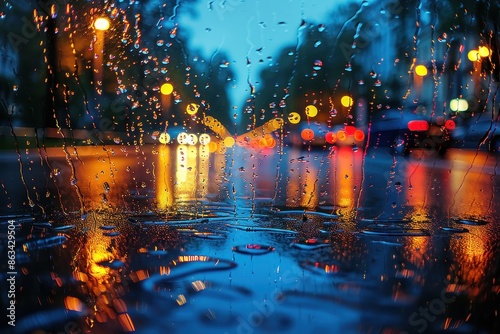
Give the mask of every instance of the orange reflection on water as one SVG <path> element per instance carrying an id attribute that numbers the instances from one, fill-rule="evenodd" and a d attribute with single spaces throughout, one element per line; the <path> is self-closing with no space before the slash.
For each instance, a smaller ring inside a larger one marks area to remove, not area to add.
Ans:
<path id="1" fill-rule="evenodd" d="M 164 210 L 172 206 L 173 202 L 173 194 L 171 184 L 172 181 L 171 174 L 170 147 L 166 145 L 160 145 L 158 148 L 158 156 L 157 163 L 155 166 L 155 174 L 156 196 L 157 205 L 160 210 Z"/>
<path id="2" fill-rule="evenodd" d="M 495 202 L 492 202 L 494 191 L 494 186 L 492 182 L 492 176 L 497 163 L 498 157 L 493 154 L 482 152 L 459 150 L 451 150 L 448 154 L 448 158 L 452 163 L 452 170 L 450 176 L 450 194 L 454 194 L 450 201 L 450 212 L 452 216 L 465 217 L 481 217 L 490 211 Z"/>
<path id="3" fill-rule="evenodd" d="M 188 201 L 196 198 L 197 182 L 198 154 L 196 146 L 179 145 L 177 148 L 175 181 L 174 185 L 175 199 L 178 201 Z"/>
<path id="4" fill-rule="evenodd" d="M 414 222 L 419 222 L 426 221 L 428 218 L 427 202 L 428 200 L 427 196 L 431 181 L 429 177 L 429 170 L 426 165 L 421 163 L 418 161 L 409 160 L 406 167 L 406 175 L 408 175 L 408 181 L 407 202 L 409 207 L 411 207 L 409 219 Z"/>
<path id="5" fill-rule="evenodd" d="M 306 160 L 316 158 L 310 155 L 299 162 L 295 162 L 293 167 L 290 167 L 289 174 L 289 180 L 287 183 L 287 188 L 286 192 L 287 196 L 286 202 L 287 206 L 295 207 L 299 206 L 305 208 L 313 209 L 318 205 L 319 199 L 318 170 L 315 165 Z"/>
<path id="6" fill-rule="evenodd" d="M 333 188 L 334 192 L 334 203 L 338 205 L 344 215 L 351 215 L 355 207 L 361 183 L 361 177 L 362 173 L 358 172 L 361 170 L 362 152 L 354 150 L 348 146 L 338 147 L 337 152 L 332 156 L 330 162 L 332 177 L 334 184 Z"/>

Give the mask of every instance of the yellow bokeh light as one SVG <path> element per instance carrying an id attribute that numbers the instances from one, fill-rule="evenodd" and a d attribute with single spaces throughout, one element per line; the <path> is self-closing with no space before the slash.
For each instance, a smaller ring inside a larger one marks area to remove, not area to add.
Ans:
<path id="1" fill-rule="evenodd" d="M 194 103 L 189 103 L 187 107 L 186 108 L 186 112 L 190 115 L 195 115 L 197 113 L 200 106 Z"/>
<path id="2" fill-rule="evenodd" d="M 224 146 L 227 147 L 233 147 L 235 143 L 235 139 L 232 137 L 226 137 L 223 141 Z"/>
<path id="3" fill-rule="evenodd" d="M 300 114 L 299 114 L 296 112 L 291 112 L 288 116 L 288 121 L 292 124 L 298 124 L 300 122 L 301 118 Z"/>
<path id="4" fill-rule="evenodd" d="M 188 134 L 186 139 L 186 143 L 189 145 L 196 145 L 198 142 L 198 138 L 196 134 Z"/>
<path id="5" fill-rule="evenodd" d="M 417 65 L 415 68 L 415 74 L 422 77 L 427 75 L 428 73 L 428 71 L 425 65 Z"/>
<path id="6" fill-rule="evenodd" d="M 315 117 L 318 113 L 318 109 L 313 105 L 309 105 L 305 108 L 305 112 L 308 117 Z"/>
<path id="7" fill-rule="evenodd" d="M 477 50 L 471 50 L 470 52 L 469 50 L 468 56 L 467 54 L 469 60 L 472 61 L 478 61 L 480 58 L 479 51 Z"/>
<path id="8" fill-rule="evenodd" d="M 165 95 L 169 95 L 172 94 L 174 88 L 172 84 L 168 83 L 165 83 L 161 86 L 160 90 L 161 94 Z"/>
<path id="9" fill-rule="evenodd" d="M 185 132 L 180 132 L 177 137 L 177 140 L 178 144 L 183 145 L 187 144 L 188 138 L 188 134 Z"/>
<path id="10" fill-rule="evenodd" d="M 199 140 L 200 144 L 203 145 L 207 145 L 209 144 L 211 140 L 210 135 L 209 135 L 205 133 L 201 134 L 200 133 Z"/>
<path id="11" fill-rule="evenodd" d="M 170 138 L 171 139 L 169 134 L 165 132 L 163 133 L 161 133 L 158 139 L 161 144 L 166 144 L 170 142 Z"/>
<path id="12" fill-rule="evenodd" d="M 343 130 L 339 130 L 337 133 L 337 139 L 341 141 L 345 141 L 347 139 L 347 135 L 345 131 Z"/>
<path id="13" fill-rule="evenodd" d="M 341 102 L 342 106 L 347 107 L 351 107 L 353 104 L 353 99 L 349 96 L 344 96 L 341 98 Z"/>
<path id="14" fill-rule="evenodd" d="M 212 153 L 216 152 L 218 149 L 218 144 L 214 142 L 210 141 L 212 142 L 209 142 L 207 146 L 208 146 L 209 152 Z"/>
<path id="15" fill-rule="evenodd" d="M 490 54 L 491 53 L 489 48 L 485 46 L 480 46 L 478 49 L 478 53 L 480 57 L 488 57 Z"/>
<path id="16" fill-rule="evenodd" d="M 103 31 L 108 30 L 110 26 L 110 22 L 109 19 L 102 17 L 98 18 L 97 18 L 94 23 L 94 28 L 97 30 Z"/>

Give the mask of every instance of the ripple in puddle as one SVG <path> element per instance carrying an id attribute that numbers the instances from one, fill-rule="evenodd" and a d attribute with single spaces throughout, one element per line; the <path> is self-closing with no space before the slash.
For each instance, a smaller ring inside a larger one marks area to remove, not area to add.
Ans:
<path id="1" fill-rule="evenodd" d="M 243 254 L 254 255 L 262 255 L 267 254 L 274 251 L 275 249 L 274 247 L 266 245 L 254 244 L 248 244 L 244 245 L 241 245 L 235 246 L 231 249 L 235 252 Z"/>
<path id="2" fill-rule="evenodd" d="M 313 250 L 325 247 L 327 247 L 331 246 L 331 244 L 329 240 L 323 240 L 315 238 L 308 238 L 310 239 L 301 240 L 292 242 L 291 245 L 292 247 L 303 250 Z"/>
<path id="3" fill-rule="evenodd" d="M 147 279 L 143 281 L 143 288 L 147 291 L 154 293 L 156 293 L 158 286 L 162 284 L 175 281 L 187 276 L 212 271 L 220 271 L 227 270 L 237 267 L 236 263 L 230 260 L 214 258 L 200 255 L 185 255 L 177 257 L 177 260 L 173 260 L 157 274 L 152 275 Z"/>

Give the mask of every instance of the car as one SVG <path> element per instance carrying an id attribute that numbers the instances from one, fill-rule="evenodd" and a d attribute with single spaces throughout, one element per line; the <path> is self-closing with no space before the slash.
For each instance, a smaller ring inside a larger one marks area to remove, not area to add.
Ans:
<path id="1" fill-rule="evenodd" d="M 500 152 L 500 116 L 489 113 L 479 113 L 464 120 L 462 125 L 457 127 L 452 135 L 454 147 L 461 148 L 465 148 L 487 150 L 494 152 Z"/>
<path id="2" fill-rule="evenodd" d="M 450 134 L 455 130 L 455 123 L 453 119 L 442 116 L 430 117 L 424 108 L 417 108 L 413 110 L 409 109 L 400 109 L 378 110 L 373 113 L 370 118 L 370 123 L 368 131 L 370 132 L 369 147 L 390 147 L 393 153 L 398 154 L 407 155 L 414 150 L 419 149 L 433 151 L 443 155 L 451 146 L 451 141 Z"/>
<path id="3" fill-rule="evenodd" d="M 355 146 L 360 147 L 364 145 L 366 135 L 366 131 L 364 127 L 351 125 L 339 124 L 331 126 L 321 122 L 298 122 L 300 123 L 288 127 L 286 130 L 285 139 L 285 144 L 293 146 L 308 146 L 315 147 L 342 146 Z"/>

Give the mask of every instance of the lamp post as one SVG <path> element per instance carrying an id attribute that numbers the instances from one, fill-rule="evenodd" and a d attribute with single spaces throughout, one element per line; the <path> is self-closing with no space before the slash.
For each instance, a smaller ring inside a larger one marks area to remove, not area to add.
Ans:
<path id="1" fill-rule="evenodd" d="M 427 76 L 428 72 L 428 70 L 426 66 L 421 64 L 415 67 L 414 74 L 414 80 L 416 93 L 416 97 L 419 101 L 420 100 L 422 92 L 423 82 L 423 77 Z"/>
<path id="2" fill-rule="evenodd" d="M 105 33 L 110 27 L 110 22 L 108 18 L 102 17 L 98 17 L 94 22 L 94 27 L 96 34 L 94 42 L 94 60 L 93 58 L 94 83 L 99 92 L 99 87 L 102 86 L 103 74 L 103 67 L 104 47 L 104 43 Z"/>
<path id="3" fill-rule="evenodd" d="M 171 102 L 171 96 L 173 92 L 174 88 L 172 84 L 167 82 L 167 83 L 162 84 L 160 88 L 162 107 L 162 111 L 164 111 L 169 108 L 170 108 Z"/>

